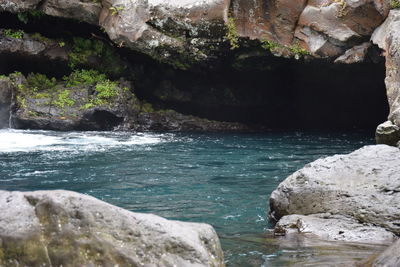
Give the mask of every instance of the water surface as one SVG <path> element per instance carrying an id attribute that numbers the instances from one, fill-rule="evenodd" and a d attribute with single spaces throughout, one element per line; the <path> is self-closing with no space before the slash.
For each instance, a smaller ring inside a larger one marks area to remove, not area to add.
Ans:
<path id="1" fill-rule="evenodd" d="M 295 246 L 283 246 L 271 238 L 268 230 L 270 226 L 267 219 L 268 199 L 270 194 L 284 178 L 309 162 L 321 157 L 339 153 L 347 153 L 364 145 L 374 143 L 372 137 L 365 134 L 337 134 L 286 132 L 259 134 L 161 134 L 151 133 L 135 134 L 123 132 L 62 132 L 40 131 L 0 130 L 0 189 L 11 190 L 21 190 L 66 189 L 88 194 L 131 211 L 153 213 L 171 219 L 208 223 L 214 226 L 220 237 L 228 266 L 280 266 L 288 264 L 288 259 L 301 259 L 313 257 L 312 246 L 299 245 Z M 362 247 L 352 251 L 361 259 L 369 248 Z"/>

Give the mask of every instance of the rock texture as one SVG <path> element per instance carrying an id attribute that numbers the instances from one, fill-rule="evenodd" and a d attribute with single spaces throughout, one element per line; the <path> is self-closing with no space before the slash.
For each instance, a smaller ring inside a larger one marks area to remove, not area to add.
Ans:
<path id="1" fill-rule="evenodd" d="M 399 51 L 400 43 L 400 10 L 391 10 L 388 18 L 374 33 L 372 37 L 372 41 L 385 51 L 386 63 L 386 77 L 385 81 L 390 109 L 390 113 L 388 118 L 395 126 L 400 126 L 400 49 Z"/>
<path id="2" fill-rule="evenodd" d="M 105 203 L 92 197 L 72 192 L 59 190 L 55 191 L 18 192 L 0 191 L 0 265 L 5 266 L 177 266 L 224 266 L 223 257 L 218 238 L 212 227 L 206 224 L 188 223 L 167 220 L 154 215 L 134 213 Z"/>
<path id="3" fill-rule="evenodd" d="M 320 0 L 316 1 L 258 0 L 251 1 L 243 0 L 205 0 L 201 1 L 191 0 L 168 1 L 152 0 L 147 1 L 141 0 L 130 1 L 126 0 L 103 0 L 101 3 L 97 1 L 75 0 L 62 1 L 56 0 L 47 0 L 37 7 L 38 1 L 28 1 L 13 0 L 0 2 L 0 11 L 19 12 L 37 8 L 48 15 L 74 19 L 103 27 L 112 41 L 121 47 L 125 46 L 182 69 L 186 69 L 200 62 L 206 62 L 227 52 L 228 44 L 235 48 L 241 45 L 240 39 L 255 39 L 261 43 L 266 41 L 273 44 L 272 52 L 277 55 L 298 57 L 302 48 L 313 57 L 336 58 L 340 56 L 347 50 L 362 44 L 387 17 L 390 5 L 389 1 L 375 0 Z"/>
<path id="4" fill-rule="evenodd" d="M 293 214 L 306 215 L 325 213 L 332 215 L 324 218 L 335 219 L 334 215 L 346 216 L 351 221 L 350 229 L 356 221 L 369 227 L 373 225 L 387 230 L 397 235 L 400 234 L 400 189 L 399 168 L 400 152 L 398 148 L 382 145 L 375 146 L 367 146 L 347 155 L 337 155 L 317 160 L 307 165 L 284 180 L 271 195 L 270 202 L 270 214 L 271 218 L 278 220 L 284 216 Z M 318 227 L 322 225 L 317 219 L 312 218 L 306 222 L 316 221 Z M 365 226 L 360 225 L 358 230 Z"/>
<path id="5" fill-rule="evenodd" d="M 49 88 L 36 88 L 35 84 L 40 77 L 36 75 L 26 77 L 17 73 L 4 78 L 0 79 L 0 92 L 4 92 L 5 96 L 2 115 L 7 116 L 4 121 L 8 124 L 10 113 L 11 90 L 15 92 L 15 104 L 12 110 L 11 122 L 14 128 L 25 129 L 76 130 L 111 130 L 116 129 L 123 130 L 152 131 L 198 131 L 203 132 L 226 131 L 250 131 L 248 127 L 239 123 L 219 122 L 181 114 L 172 110 L 157 110 L 147 103 L 138 99 L 133 92 L 133 86 L 131 82 L 122 80 L 118 81 L 112 81 L 108 80 L 88 83 L 79 83 L 75 85 L 69 85 L 67 81 L 52 81 L 53 85 Z M 104 92 L 98 90 L 105 87 Z"/>
<path id="6" fill-rule="evenodd" d="M 400 240 L 399 240 L 393 244 L 377 257 L 373 262 L 372 266 L 375 267 L 391 267 L 400 266 Z"/>
<path id="7" fill-rule="evenodd" d="M 6 77 L 0 77 L 0 129 L 9 127 L 9 121 L 11 105 L 13 101 L 12 96 L 13 98 L 13 86 L 11 86 L 9 79 Z"/>
<path id="8" fill-rule="evenodd" d="M 373 244 L 389 244 L 395 241 L 397 238 L 394 234 L 382 228 L 366 223 L 362 224 L 356 219 L 339 215 L 325 214 L 315 214 L 307 216 L 301 215 L 289 215 L 282 217 L 276 225 L 274 231 L 275 235 L 289 235 L 293 234 L 314 235 L 324 240 L 333 241 L 358 242 Z"/>
<path id="9" fill-rule="evenodd" d="M 377 144 L 385 144 L 393 146 L 397 145 L 400 139 L 400 128 L 396 125 L 394 125 L 391 121 L 387 121 L 384 123 L 380 124 L 377 128 L 375 135 L 376 140 Z"/>

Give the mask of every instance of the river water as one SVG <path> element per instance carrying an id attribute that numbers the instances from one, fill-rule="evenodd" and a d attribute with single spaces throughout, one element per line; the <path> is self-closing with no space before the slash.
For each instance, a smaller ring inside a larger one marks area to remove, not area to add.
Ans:
<path id="1" fill-rule="evenodd" d="M 132 211 L 156 214 L 171 219 L 208 223 L 214 226 L 221 240 L 228 266 L 282 266 L 291 263 L 313 262 L 324 265 L 324 261 L 330 261 L 333 254 L 356 259 L 365 257 L 372 248 L 356 245 L 352 249 L 320 244 L 309 244 L 300 240 L 285 242 L 274 239 L 270 233 L 267 216 L 269 195 L 285 177 L 317 158 L 339 153 L 347 153 L 364 145 L 373 143 L 371 135 L 355 133 L 349 134 L 338 134 L 287 132 L 260 134 L 173 134 L 110 132 L 69 132 L 0 130 L 0 190 L 22 190 L 67 189 L 87 194 Z M 321 253 L 326 256 L 317 258 Z"/>

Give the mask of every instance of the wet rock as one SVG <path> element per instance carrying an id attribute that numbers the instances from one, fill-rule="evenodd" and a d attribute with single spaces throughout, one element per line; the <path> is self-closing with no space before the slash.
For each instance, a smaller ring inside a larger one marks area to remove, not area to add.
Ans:
<path id="1" fill-rule="evenodd" d="M 0 237 L 2 241 L 0 245 L 0 265 L 5 266 L 140 266 L 224 266 L 223 257 L 218 238 L 213 228 L 208 224 L 188 223 L 176 221 L 170 221 L 154 215 L 134 213 L 108 204 L 89 196 L 67 191 L 59 190 L 55 191 L 17 192 L 0 191 Z"/>
<path id="2" fill-rule="evenodd" d="M 398 241 L 394 243 L 376 258 L 373 262 L 372 266 L 375 267 L 393 267 L 400 266 L 400 240 L 398 240 Z"/>
<path id="3" fill-rule="evenodd" d="M 13 81 L 11 85 L 16 94 L 15 103 L 11 118 L 14 128 L 23 129 L 45 129 L 66 131 L 71 130 L 113 130 L 160 131 L 180 131 L 203 132 L 230 131 L 229 132 L 248 131 L 252 129 L 242 124 L 236 123 L 212 121 L 188 115 L 184 115 L 172 110 L 157 110 L 147 103 L 138 99 L 133 92 L 133 86 L 131 82 L 122 79 L 118 81 L 111 81 L 103 75 L 93 71 L 76 71 L 63 81 L 57 81 L 46 77 L 40 74 L 30 74 L 27 78 L 19 73 L 10 75 Z M 87 83 L 81 81 L 75 75 L 89 76 L 100 80 Z M 42 87 L 42 83 L 50 87 Z M 70 85 L 68 79 L 73 79 Z"/>
<path id="4" fill-rule="evenodd" d="M 392 123 L 391 121 L 386 121 L 378 126 L 375 135 L 376 140 L 377 144 L 388 144 L 386 145 L 396 146 L 400 139 L 400 128 Z"/>
<path id="5" fill-rule="evenodd" d="M 399 178 L 400 166 L 400 150 L 394 147 L 383 145 L 367 146 L 347 155 L 337 155 L 317 160 L 307 165 L 284 180 L 271 195 L 270 202 L 270 217 L 278 221 L 282 216 L 294 214 L 305 215 L 323 213 L 330 213 L 334 215 L 341 215 L 355 219 L 361 223 L 373 224 L 396 234 L 400 234 L 400 182 Z"/>
<path id="6" fill-rule="evenodd" d="M 389 101 L 390 113 L 388 119 L 396 125 L 400 127 L 400 55 L 399 51 L 400 41 L 400 10 L 391 10 L 387 19 L 374 33 L 372 37 L 372 41 L 384 50 L 386 61 L 386 77 L 385 81 L 386 85 L 388 101 Z"/>
<path id="7" fill-rule="evenodd" d="M 371 224 L 363 224 L 353 218 L 339 215 L 325 214 L 314 214 L 312 215 L 289 215 L 282 217 L 276 225 L 274 230 L 275 234 L 280 235 L 300 234 L 307 235 L 314 235 L 324 240 L 333 241 L 358 242 L 372 244 L 389 244 L 396 240 L 397 238 L 394 234 L 380 227 L 377 227 Z"/>

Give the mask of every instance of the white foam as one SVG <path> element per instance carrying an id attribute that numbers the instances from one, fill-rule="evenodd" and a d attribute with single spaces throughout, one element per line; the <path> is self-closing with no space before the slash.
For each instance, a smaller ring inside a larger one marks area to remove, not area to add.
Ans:
<path id="1" fill-rule="evenodd" d="M 0 130 L 0 153 L 41 151 L 103 151 L 110 148 L 125 146 L 135 146 L 152 145 L 164 142 L 170 139 L 162 135 L 152 134 L 151 133 L 145 134 L 116 133 L 110 132 L 68 132 L 36 131 L 10 130 Z"/>

